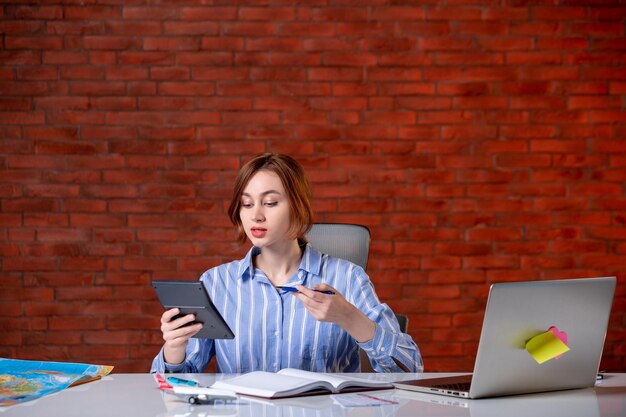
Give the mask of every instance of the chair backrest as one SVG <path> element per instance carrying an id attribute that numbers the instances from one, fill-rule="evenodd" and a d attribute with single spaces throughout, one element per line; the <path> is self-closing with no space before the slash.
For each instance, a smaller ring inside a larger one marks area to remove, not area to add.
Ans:
<path id="1" fill-rule="evenodd" d="M 323 223 L 315 223 L 307 234 L 307 238 L 313 247 L 322 252 L 338 258 L 345 259 L 360 266 L 365 270 L 367 266 L 369 254 L 369 249 L 371 237 L 369 229 L 365 226 L 353 224 Z M 361 348 L 360 350 L 361 372 L 373 372 L 368 356 Z M 395 314 L 402 332 L 406 333 L 408 328 L 408 319 L 407 315 Z"/>
<path id="2" fill-rule="evenodd" d="M 408 316 L 403 314 L 395 314 L 397 320 L 401 331 L 406 334 L 408 330 Z"/>
<path id="3" fill-rule="evenodd" d="M 353 224 L 323 223 L 316 223 L 308 233 L 307 238 L 313 247 L 324 253 L 328 254 L 332 256 L 348 260 L 360 266 L 365 270 L 367 267 L 371 237 L 369 229 L 365 226 Z M 395 314 L 402 332 L 406 333 L 408 329 L 408 316 L 401 314 Z"/>
<path id="4" fill-rule="evenodd" d="M 321 223 L 315 223 L 306 236 L 312 246 L 322 252 L 338 258 L 345 259 L 358 265 L 365 269 L 367 268 L 370 242 L 371 238 L 369 229 L 365 226 L 353 224 Z"/>

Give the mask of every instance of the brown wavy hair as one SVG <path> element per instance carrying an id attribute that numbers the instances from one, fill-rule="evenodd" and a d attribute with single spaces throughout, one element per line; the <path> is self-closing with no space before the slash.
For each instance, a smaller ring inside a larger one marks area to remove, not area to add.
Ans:
<path id="1" fill-rule="evenodd" d="M 245 164 L 239 171 L 236 178 L 232 197 L 228 211 L 229 217 L 237 230 L 237 241 L 242 244 L 246 242 L 247 238 L 240 216 L 241 198 L 245 188 L 252 176 L 260 170 L 265 170 L 273 172 L 279 177 L 286 192 L 290 207 L 290 226 L 289 233 L 302 243 L 306 243 L 306 233 L 310 230 L 313 223 L 313 212 L 311 206 L 311 189 L 310 184 L 301 165 L 293 158 L 285 154 L 265 153 L 256 156 Z"/>

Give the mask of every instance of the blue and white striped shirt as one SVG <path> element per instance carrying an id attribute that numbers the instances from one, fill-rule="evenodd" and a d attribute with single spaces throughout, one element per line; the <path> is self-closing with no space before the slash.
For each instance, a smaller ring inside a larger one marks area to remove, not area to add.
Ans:
<path id="1" fill-rule="evenodd" d="M 322 282 L 332 286 L 376 324 L 375 334 L 372 340 L 359 344 L 337 324 L 317 321 L 308 312 L 298 298 L 289 293 L 277 290 L 262 271 L 253 267 L 252 258 L 261 251 L 253 246 L 244 259 L 220 265 L 205 272 L 201 277 L 214 304 L 235 334 L 235 338 L 230 340 L 190 339 L 186 349 L 186 357 L 183 363 L 174 365 L 164 362 L 163 348 L 153 361 L 151 373 L 201 373 L 215 354 L 219 373 L 244 373 L 257 370 L 275 372 L 283 368 L 296 368 L 319 372 L 356 372 L 360 370 L 359 347 L 365 350 L 376 372 L 403 372 L 391 357 L 399 361 L 412 373 L 424 370 L 420 351 L 410 336 L 401 332 L 392 310 L 385 304 L 381 304 L 367 275 L 362 268 L 345 260 L 328 256 L 307 245 L 298 270 L 285 285 L 292 286 L 299 284 L 309 287 Z"/>

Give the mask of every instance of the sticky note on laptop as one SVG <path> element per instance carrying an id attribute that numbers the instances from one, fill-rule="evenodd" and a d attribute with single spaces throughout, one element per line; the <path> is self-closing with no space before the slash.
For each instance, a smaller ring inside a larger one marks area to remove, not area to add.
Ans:
<path id="1" fill-rule="evenodd" d="M 555 326 L 548 328 L 548 331 L 538 334 L 526 342 L 525 348 L 534 359 L 540 364 L 541 364 L 551 359 L 561 357 L 559 356 L 571 349 L 567 345 L 567 333 L 558 330 Z"/>

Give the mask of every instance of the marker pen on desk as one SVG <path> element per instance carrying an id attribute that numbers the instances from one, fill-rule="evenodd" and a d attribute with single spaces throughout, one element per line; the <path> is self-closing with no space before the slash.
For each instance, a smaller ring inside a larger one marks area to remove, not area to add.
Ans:
<path id="1" fill-rule="evenodd" d="M 236 400 L 239 398 L 235 395 L 231 395 L 223 394 L 211 395 L 199 394 L 197 395 L 193 395 L 188 398 L 188 402 L 195 405 L 212 404 L 214 405 Z"/>
<path id="2" fill-rule="evenodd" d="M 278 286 L 275 288 L 288 292 L 292 292 L 296 293 L 300 292 L 297 288 L 293 287 L 285 286 Z M 312 290 L 318 292 L 325 294 L 333 295 L 336 293 L 332 291 Z"/>
<path id="3" fill-rule="evenodd" d="M 196 386 L 200 385 L 197 382 L 180 378 L 175 377 L 171 376 L 172 377 L 167 377 L 167 381 L 173 384 L 178 385 Z"/>

